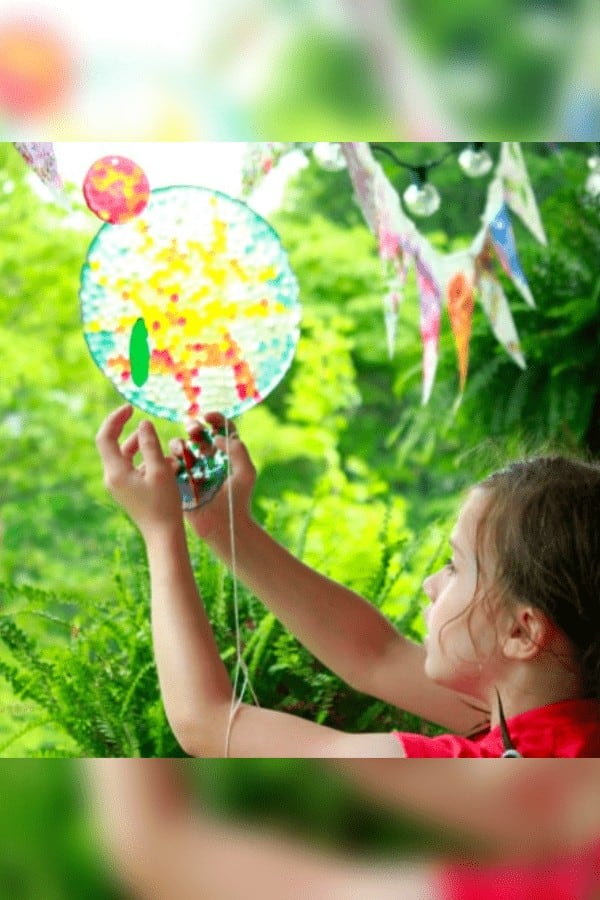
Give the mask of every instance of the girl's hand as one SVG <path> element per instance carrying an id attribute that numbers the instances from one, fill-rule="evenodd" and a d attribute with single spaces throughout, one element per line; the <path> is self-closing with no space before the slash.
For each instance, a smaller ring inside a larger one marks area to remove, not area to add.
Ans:
<path id="1" fill-rule="evenodd" d="M 181 501 L 174 476 L 179 462 L 171 456 L 165 457 L 153 425 L 147 421 L 141 422 L 137 429 L 120 446 L 119 441 L 124 425 L 132 415 L 133 407 L 128 404 L 117 409 L 107 417 L 97 434 L 96 442 L 104 467 L 104 483 L 113 497 L 125 510 L 138 527 L 145 539 L 157 530 L 182 520 Z M 133 459 L 139 451 L 144 461 L 138 467 L 134 466 Z"/>
<path id="2" fill-rule="evenodd" d="M 201 507 L 186 512 L 186 516 L 196 533 L 203 539 L 213 536 L 223 536 L 229 529 L 229 495 L 231 490 L 231 496 L 234 520 L 240 516 L 249 517 L 251 499 L 256 479 L 256 471 L 245 446 L 241 441 L 233 422 L 217 412 L 206 413 L 205 422 L 210 428 L 214 437 L 212 441 L 207 433 L 206 425 L 196 422 L 191 423 L 188 429 L 189 438 L 199 445 L 201 453 L 206 456 L 212 456 L 217 448 L 229 456 L 230 475 L 211 500 Z M 184 442 L 176 439 L 170 442 L 170 450 L 175 458 L 182 459 Z"/>

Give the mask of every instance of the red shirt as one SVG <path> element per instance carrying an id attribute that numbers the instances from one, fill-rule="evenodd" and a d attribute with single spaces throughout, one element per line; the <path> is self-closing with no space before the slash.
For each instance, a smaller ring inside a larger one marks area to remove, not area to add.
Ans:
<path id="1" fill-rule="evenodd" d="M 546 758 L 595 758 L 600 757 L 600 701 L 593 699 L 580 699 L 564 701 L 524 712 L 507 720 L 508 732 L 514 747 L 523 757 Z M 502 756 L 504 748 L 500 726 L 470 738 L 449 734 L 436 737 L 429 737 L 411 733 L 395 732 L 408 758 L 423 758 L 428 757 L 453 758 L 458 757 L 497 758 Z"/>
<path id="2" fill-rule="evenodd" d="M 600 843 L 596 842 L 575 854 L 566 855 L 560 859 L 530 865 L 476 866 L 467 863 L 449 865 L 439 872 L 438 887 L 442 900 L 592 900 L 600 895 Z"/>

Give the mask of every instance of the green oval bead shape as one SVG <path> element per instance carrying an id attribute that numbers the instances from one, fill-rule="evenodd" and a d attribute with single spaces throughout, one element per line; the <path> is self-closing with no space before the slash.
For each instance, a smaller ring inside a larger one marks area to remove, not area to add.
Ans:
<path id="1" fill-rule="evenodd" d="M 140 317 L 135 323 L 132 330 L 130 339 L 129 354 L 131 369 L 131 377 L 134 384 L 139 387 L 143 386 L 147 380 L 149 375 L 150 352 L 148 341 L 148 331 L 144 319 Z"/>

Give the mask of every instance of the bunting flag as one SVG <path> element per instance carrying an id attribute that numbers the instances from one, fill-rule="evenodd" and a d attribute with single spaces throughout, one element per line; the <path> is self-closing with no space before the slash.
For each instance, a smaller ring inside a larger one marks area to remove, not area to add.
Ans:
<path id="1" fill-rule="evenodd" d="M 394 355 L 397 330 L 397 326 L 399 310 L 403 295 L 402 291 L 394 288 L 390 286 L 387 293 L 384 298 L 384 321 L 386 332 L 386 340 L 389 358 L 392 359 Z"/>
<path id="2" fill-rule="evenodd" d="M 63 185 L 62 180 L 59 174 L 54 149 L 53 142 L 13 142 L 14 146 L 21 156 L 43 183 L 47 187 L 55 194 L 62 191 Z"/>
<path id="3" fill-rule="evenodd" d="M 377 179 L 381 168 L 374 158 L 368 144 L 363 142 L 343 142 L 341 147 L 357 200 L 367 223 L 372 232 L 378 237 L 378 221 L 377 202 L 379 198 L 379 193 L 377 189 Z"/>
<path id="4" fill-rule="evenodd" d="M 246 151 L 242 166 L 242 197 L 246 197 L 259 187 L 266 176 L 277 166 L 281 159 L 297 147 L 298 143 L 288 142 L 248 142 Z"/>
<path id="5" fill-rule="evenodd" d="M 519 217 L 541 244 L 547 245 L 547 240 L 529 178 L 519 142 L 503 142 L 501 148 L 498 172 L 502 180 L 504 194 L 504 198 L 507 204 Z"/>
<path id="6" fill-rule="evenodd" d="M 420 236 L 413 221 L 404 214 L 397 192 L 374 157 L 368 144 L 354 142 L 341 145 L 358 202 L 369 227 L 377 239 L 379 254 L 382 260 L 387 261 L 400 258 L 406 253 L 410 256 Z"/>
<path id="7" fill-rule="evenodd" d="M 377 239 L 379 256 L 382 262 L 386 291 L 383 302 L 387 346 L 390 359 L 394 354 L 399 309 L 403 298 L 403 291 L 414 249 L 415 226 L 403 212 L 397 193 L 374 158 L 367 143 L 352 142 L 341 145 L 342 150 L 358 201 L 367 222 Z"/>
<path id="8" fill-rule="evenodd" d="M 506 297 L 500 284 L 494 277 L 486 273 L 482 273 L 478 280 L 479 299 L 496 338 L 505 348 L 509 354 L 520 368 L 525 369 L 526 365 L 518 336 Z"/>
<path id="9" fill-rule="evenodd" d="M 517 332 L 507 300 L 499 281 L 494 277 L 491 239 L 488 237 L 475 261 L 475 274 L 478 298 L 485 313 L 495 336 L 520 368 L 525 369 L 526 365 Z"/>
<path id="10" fill-rule="evenodd" d="M 448 255 L 438 252 L 418 230 L 414 222 L 404 212 L 397 192 L 374 157 L 368 142 L 348 142 L 341 145 L 357 199 L 366 221 L 377 240 L 386 280 L 384 311 L 388 352 L 392 357 L 396 334 L 397 315 L 409 266 L 414 261 L 420 307 L 420 327 L 423 346 L 423 404 L 427 403 L 431 394 L 438 362 L 440 325 L 442 303 L 447 303 L 450 325 L 456 342 L 459 380 L 459 404 L 465 388 L 469 362 L 469 351 L 475 298 L 479 299 L 494 335 L 519 367 L 526 367 L 517 332 L 503 289 L 493 270 L 493 250 L 505 272 L 530 306 L 536 305 L 519 259 L 508 206 L 518 214 L 540 242 L 547 243 L 519 145 L 508 142 L 502 145 L 501 158 L 494 176 L 490 182 L 481 227 L 468 250 Z"/>
<path id="11" fill-rule="evenodd" d="M 399 309 L 404 295 L 404 288 L 408 274 L 409 266 L 408 256 L 404 255 L 388 261 L 385 273 L 387 285 L 387 292 L 384 298 L 384 319 L 388 352 L 390 359 L 394 357 Z"/>
<path id="12" fill-rule="evenodd" d="M 454 254 L 446 259 L 447 271 L 444 285 L 446 294 L 448 314 L 457 349 L 459 376 L 459 389 L 461 396 L 464 391 L 468 368 L 469 350 L 474 304 L 475 270 L 473 256 L 468 252 Z"/>
<path id="13" fill-rule="evenodd" d="M 356 142 L 341 144 L 357 199 L 369 226 L 377 238 L 380 257 L 386 269 L 388 286 L 384 301 L 384 313 L 388 351 L 392 357 L 396 333 L 398 312 L 410 263 L 414 261 L 420 308 L 420 329 L 423 346 L 423 374 L 422 401 L 425 405 L 430 398 L 438 362 L 442 293 L 439 279 L 436 275 L 442 258 L 420 234 L 414 223 L 403 211 L 398 194 L 373 156 L 369 144 Z"/>
<path id="14" fill-rule="evenodd" d="M 535 307 L 535 302 L 521 266 L 509 212 L 507 207 L 504 203 L 488 227 L 490 236 L 503 269 L 513 282 L 519 292 L 530 306 Z"/>
<path id="15" fill-rule="evenodd" d="M 420 251 L 415 256 L 415 263 L 420 306 L 420 328 L 423 347 L 423 376 L 422 399 L 423 406 L 429 401 L 434 383 L 439 354 L 439 342 L 441 311 L 441 289 L 431 269 L 422 256 Z"/>
<path id="16" fill-rule="evenodd" d="M 403 297 L 409 269 L 414 253 L 414 225 L 404 214 L 397 193 L 385 175 L 382 168 L 377 166 L 374 182 L 375 186 L 375 231 L 387 286 L 387 292 L 384 297 L 384 319 L 388 352 L 390 360 L 394 354 L 399 310 Z"/>

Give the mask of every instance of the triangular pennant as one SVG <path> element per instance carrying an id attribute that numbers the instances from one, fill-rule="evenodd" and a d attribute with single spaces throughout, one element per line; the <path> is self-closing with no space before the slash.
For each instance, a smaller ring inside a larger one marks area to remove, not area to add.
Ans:
<path id="1" fill-rule="evenodd" d="M 530 306 L 535 307 L 535 302 L 521 266 L 509 212 L 507 206 L 504 204 L 488 226 L 489 234 L 503 269 L 513 282 L 525 300 Z"/>
<path id="2" fill-rule="evenodd" d="M 454 254 L 446 259 L 445 264 L 446 272 L 444 282 L 448 313 L 457 348 L 460 394 L 464 392 L 468 367 L 469 350 L 474 304 L 474 264 L 472 256 L 468 252 Z"/>
<path id="3" fill-rule="evenodd" d="M 369 228 L 377 237 L 378 229 L 378 217 L 376 205 L 376 177 L 380 167 L 372 155 L 369 145 L 363 142 L 342 142 L 341 147 L 352 183 L 357 201 L 362 211 Z"/>
<path id="4" fill-rule="evenodd" d="M 368 144 L 357 142 L 341 144 L 358 202 L 368 223 L 378 242 L 378 251 L 383 264 L 387 290 L 383 303 L 388 353 L 393 358 L 397 327 L 397 320 L 409 263 L 414 248 L 413 244 L 415 229 L 413 223 L 405 215 L 401 207 L 398 195 L 372 154 Z"/>
<path id="5" fill-rule="evenodd" d="M 529 178 L 519 142 L 502 142 L 498 170 L 502 179 L 505 202 L 521 219 L 531 232 L 541 244 L 546 245 L 547 240 L 540 216 L 535 197 Z"/>
<path id="6" fill-rule="evenodd" d="M 297 144 L 289 142 L 248 142 L 242 165 L 242 196 L 246 197 L 259 187 L 266 176 L 275 168 L 282 158 L 296 148 Z"/>
<path id="7" fill-rule="evenodd" d="M 380 164 L 374 159 L 369 144 L 362 142 L 346 142 L 341 145 L 357 199 L 368 225 L 377 239 L 379 254 L 384 261 L 396 258 L 402 251 L 412 255 L 411 249 L 417 246 L 420 236 L 413 221 L 406 216 L 402 208 L 397 191 L 390 182 Z"/>
<path id="8" fill-rule="evenodd" d="M 402 294 L 399 290 L 390 289 L 384 298 L 384 320 L 386 331 L 386 338 L 388 353 L 391 360 L 394 355 L 397 330 L 397 325 L 399 309 L 402 298 Z"/>
<path id="9" fill-rule="evenodd" d="M 493 276 L 486 273 L 480 276 L 478 283 L 479 299 L 489 321 L 495 336 L 520 368 L 525 369 L 526 365 L 517 332 L 506 297 L 500 284 Z"/>
<path id="10" fill-rule="evenodd" d="M 522 351 L 518 335 L 507 299 L 499 282 L 494 276 L 491 249 L 488 241 L 475 262 L 475 274 L 479 300 L 489 321 L 494 335 L 521 369 L 526 369 L 526 363 Z"/>
<path id="11" fill-rule="evenodd" d="M 53 142 L 14 142 L 14 146 L 24 160 L 36 174 L 45 186 L 55 194 L 63 190 L 63 183 L 58 171 Z"/>
<path id="12" fill-rule="evenodd" d="M 423 347 L 423 383 L 422 400 L 423 406 L 429 401 L 435 378 L 439 353 L 439 342 L 441 311 L 441 293 L 440 286 L 431 268 L 423 259 L 421 253 L 417 252 L 415 259 L 417 282 L 420 304 L 420 328 Z"/>
<path id="13" fill-rule="evenodd" d="M 398 317 L 400 305 L 403 299 L 405 283 L 407 278 L 409 265 L 407 257 L 403 254 L 392 260 L 384 261 L 384 276 L 387 282 L 388 289 L 383 301 L 387 346 L 390 359 L 394 356 Z"/>

